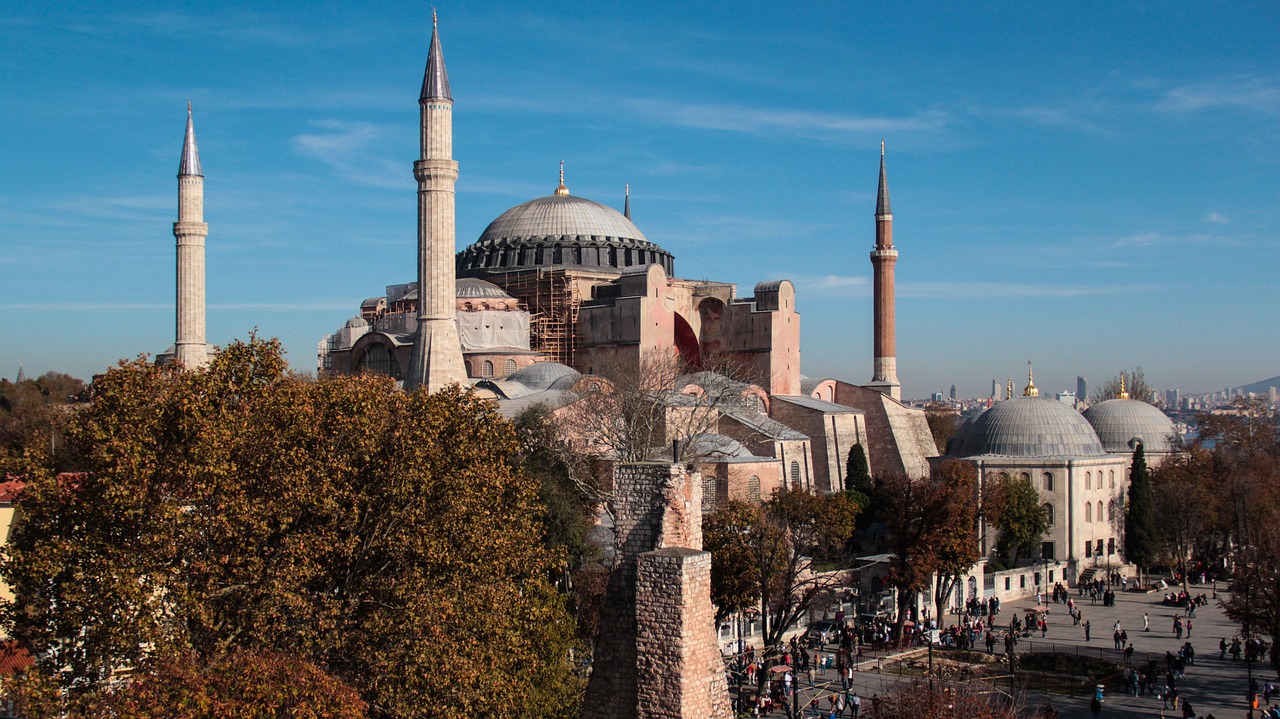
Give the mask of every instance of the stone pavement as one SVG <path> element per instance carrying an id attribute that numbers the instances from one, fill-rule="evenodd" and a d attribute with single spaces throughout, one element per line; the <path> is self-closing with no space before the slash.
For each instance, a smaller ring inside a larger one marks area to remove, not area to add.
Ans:
<path id="1" fill-rule="evenodd" d="M 1119 591 L 1114 608 L 1091 603 L 1087 597 L 1082 599 L 1072 591 L 1072 596 L 1091 625 L 1091 641 L 1085 642 L 1083 626 L 1073 626 L 1064 604 L 1050 604 L 1048 638 L 1020 639 L 1017 652 L 1049 650 L 1119 657 L 1113 646 L 1112 630 L 1118 620 L 1135 648 L 1135 666 L 1145 654 L 1160 659 L 1161 670 L 1165 652 L 1176 652 L 1188 640 L 1196 650 L 1194 666 L 1187 666 L 1185 678 L 1178 683 L 1179 697 L 1190 701 L 1199 718 L 1211 714 L 1217 719 L 1244 719 L 1247 715 L 1245 697 L 1249 682 L 1245 661 L 1218 660 L 1220 638 L 1231 639 L 1238 629 L 1225 617 L 1217 601 L 1211 598 L 1208 606 L 1198 607 L 1191 636 L 1177 640 L 1172 630 L 1173 616 L 1183 614 L 1181 609 L 1161 605 L 1162 593 L 1141 594 Z M 1182 717 L 1181 710 L 1164 709 L 1162 700 L 1151 696 L 1131 697 L 1109 688 L 1100 719 L 1118 718 Z M 1036 705 L 1051 704 L 1063 719 L 1092 719 L 1089 696 L 1046 695 L 1027 692 L 1026 700 Z M 855 674 L 854 686 L 865 699 L 909 678 L 876 672 L 870 664 Z M 800 679 L 803 703 L 817 695 L 825 708 L 827 694 L 840 687 L 833 671 L 817 677 L 817 687 L 810 689 L 803 674 Z M 1005 624 L 1016 610 L 1020 616 L 1036 602 L 1032 598 L 1004 604 L 997 625 Z M 1267 679 L 1277 679 L 1264 662 L 1253 664 L 1253 675 L 1263 687 Z M 1212 585 L 1191 585 L 1191 595 L 1203 594 L 1212 598 Z M 1142 631 L 1144 611 L 1150 616 L 1150 632 Z M 1226 593 L 1220 590 L 1217 597 L 1224 598 Z"/>

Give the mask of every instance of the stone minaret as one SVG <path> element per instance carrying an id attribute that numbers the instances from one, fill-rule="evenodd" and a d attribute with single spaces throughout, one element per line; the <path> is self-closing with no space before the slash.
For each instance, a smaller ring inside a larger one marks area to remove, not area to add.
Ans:
<path id="1" fill-rule="evenodd" d="M 424 387 L 431 393 L 452 384 L 465 384 L 466 376 L 456 324 L 455 239 L 455 183 L 458 176 L 458 165 L 452 158 L 452 99 L 434 13 L 433 30 L 420 100 L 420 160 L 414 163 L 414 174 L 418 182 L 418 326 L 405 389 Z"/>
<path id="2" fill-rule="evenodd" d="M 898 252 L 893 246 L 892 229 L 892 216 L 885 168 L 884 145 L 882 141 L 878 196 L 875 214 L 876 222 L 876 247 L 870 254 L 874 276 L 874 366 L 873 379 L 867 386 L 895 399 L 901 399 L 900 385 L 896 372 L 896 344 L 894 275 Z"/>
<path id="3" fill-rule="evenodd" d="M 188 369 L 196 369 L 209 363 L 208 347 L 206 343 L 205 288 L 205 241 L 209 228 L 203 220 L 203 175 L 192 121 L 191 106 L 188 101 L 188 117 L 178 176 L 179 190 L 178 221 L 172 226 L 177 245 L 176 260 L 176 335 L 174 359 Z"/>

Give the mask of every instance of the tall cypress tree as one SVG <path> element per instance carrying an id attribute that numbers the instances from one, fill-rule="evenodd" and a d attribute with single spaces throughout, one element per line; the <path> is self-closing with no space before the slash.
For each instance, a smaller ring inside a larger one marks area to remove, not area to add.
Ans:
<path id="1" fill-rule="evenodd" d="M 1143 448 L 1140 443 L 1135 450 L 1133 456 L 1125 519 L 1124 554 L 1127 560 L 1138 566 L 1140 570 L 1151 565 L 1154 561 L 1158 539 L 1155 518 L 1154 496 L 1150 472 L 1147 467 Z"/>
<path id="2" fill-rule="evenodd" d="M 876 519 L 877 503 L 874 497 L 874 483 L 870 473 L 868 460 L 863 446 L 859 443 L 853 445 L 849 452 L 847 459 L 846 471 L 845 492 L 858 503 L 861 509 L 857 519 L 857 529 L 865 529 Z"/>

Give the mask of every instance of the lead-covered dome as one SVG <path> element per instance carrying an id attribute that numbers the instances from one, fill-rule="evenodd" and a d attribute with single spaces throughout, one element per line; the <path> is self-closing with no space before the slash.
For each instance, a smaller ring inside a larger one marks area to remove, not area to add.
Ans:
<path id="1" fill-rule="evenodd" d="M 492 283 L 476 278 L 458 278 L 456 282 L 456 297 L 468 299 L 514 299 L 500 287 Z"/>
<path id="2" fill-rule="evenodd" d="M 612 269 L 660 264 L 670 277 L 673 273 L 673 258 L 669 253 L 647 239 L 631 221 L 614 209 L 593 201 L 565 194 L 558 194 L 536 199 L 511 208 L 490 223 L 477 241 L 457 255 L 458 272 L 517 269 L 544 266 L 575 266 Z"/>
<path id="3" fill-rule="evenodd" d="M 948 453 L 953 456 L 997 455 L 1019 457 L 1092 457 L 1106 455 L 1103 446 L 1089 422 L 1078 412 L 1056 399 L 1036 397 L 1021 397 L 1000 402 L 965 424 L 949 444 Z"/>
<path id="4" fill-rule="evenodd" d="M 1140 400 L 1126 399 L 1111 399 L 1096 404 L 1086 409 L 1082 414 L 1095 430 L 1107 452 L 1131 453 L 1139 442 L 1147 453 L 1168 453 L 1173 451 L 1173 438 L 1176 431 L 1170 418 L 1154 406 Z"/>

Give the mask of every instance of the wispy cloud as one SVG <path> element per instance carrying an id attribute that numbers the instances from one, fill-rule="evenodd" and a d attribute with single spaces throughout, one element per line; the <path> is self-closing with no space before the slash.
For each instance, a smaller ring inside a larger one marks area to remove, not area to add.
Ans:
<path id="1" fill-rule="evenodd" d="M 37 310 L 102 312 L 109 311 L 174 311 L 174 303 L 129 303 L 91 302 L 81 303 L 0 303 L 0 310 L 25 311 L 33 311 Z M 350 310 L 353 302 L 349 299 L 339 300 L 319 300 L 307 303 L 211 303 L 205 307 L 210 312 L 229 311 L 290 312 L 331 312 L 335 310 Z"/>
<path id="2" fill-rule="evenodd" d="M 898 134 L 942 131 L 950 119 L 944 111 L 933 111 L 906 117 L 869 117 L 795 109 L 761 109 L 742 105 L 720 104 L 684 103 L 646 99 L 631 99 L 625 101 L 631 109 L 651 120 L 684 127 L 740 132 L 755 135 L 800 137 L 828 141 L 862 142 L 889 134 Z"/>
<path id="3" fill-rule="evenodd" d="M 1186 113 L 1212 109 L 1225 108 L 1280 115 L 1280 79 L 1255 75 L 1237 75 L 1174 87 L 1166 92 L 1156 108 L 1163 111 L 1177 113 Z"/>
<path id="4" fill-rule="evenodd" d="M 294 149 L 300 154 L 331 166 L 341 177 L 357 183 L 386 188 L 403 189 L 412 184 L 402 161 L 394 161 L 376 154 L 372 148 L 385 138 L 391 130 L 388 126 L 365 122 L 346 121 L 329 119 L 311 122 L 322 132 L 297 135 L 293 139 Z"/>
<path id="5" fill-rule="evenodd" d="M 920 299 L 1033 298 L 1040 297 L 1069 298 L 1073 297 L 1139 293 L 1154 290 L 1155 286 L 1142 284 L 1094 286 L 1090 285 L 1064 285 L 981 282 L 940 282 L 936 283 L 900 283 L 895 287 L 898 297 Z"/>
<path id="6" fill-rule="evenodd" d="M 1229 224 L 1230 218 L 1216 211 L 1211 211 L 1205 219 L 1207 222 L 1219 224 Z"/>

